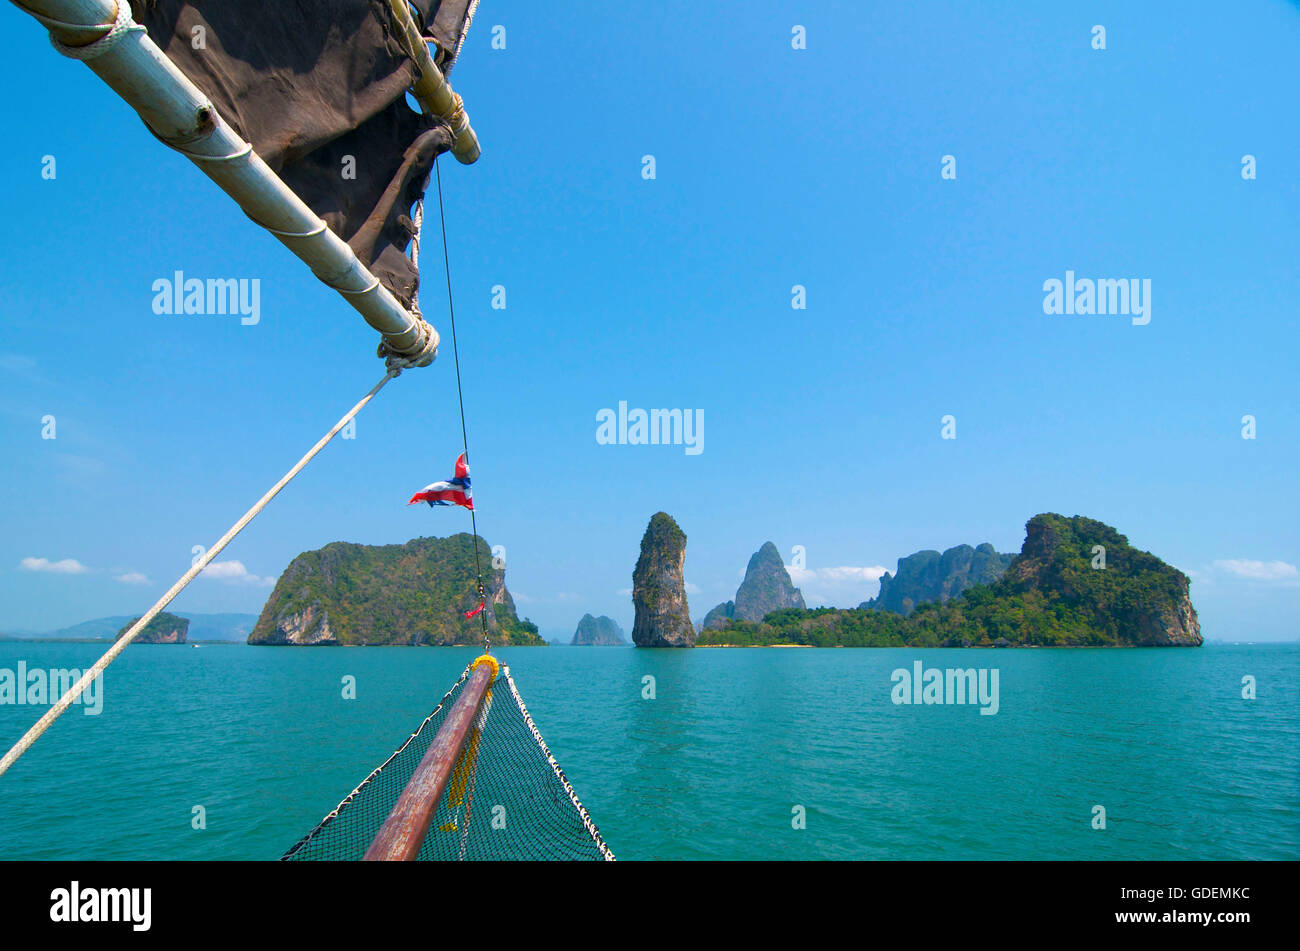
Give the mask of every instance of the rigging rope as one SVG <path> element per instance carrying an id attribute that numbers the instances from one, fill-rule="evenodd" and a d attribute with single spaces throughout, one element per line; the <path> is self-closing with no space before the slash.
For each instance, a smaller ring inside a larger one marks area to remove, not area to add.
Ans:
<path id="1" fill-rule="evenodd" d="M 69 58 L 84 61 L 88 61 L 108 53 L 129 33 L 147 31 L 144 26 L 134 23 L 129 3 L 118 2 L 114 23 L 106 33 L 86 45 L 69 45 L 62 42 L 50 31 L 49 38 L 52 45 L 59 53 Z M 86 24 L 71 24 L 37 16 L 47 27 L 55 23 L 65 27 L 84 28 Z"/>
<path id="2" fill-rule="evenodd" d="M 458 350 L 445 216 L 439 164 L 435 156 L 434 165 L 437 188 L 449 312 L 458 401 L 465 459 L 468 468 L 470 462 Z M 475 508 L 470 510 L 473 537 L 472 542 L 474 551 L 477 588 L 480 609 L 484 606 L 485 598 L 483 577 L 479 549 L 479 535 L 477 531 Z M 486 612 L 482 610 L 478 612 L 481 622 L 485 652 L 490 651 L 490 640 Z"/>
<path id="3" fill-rule="evenodd" d="M 533 722 L 507 666 L 502 665 L 483 702 L 493 696 L 491 712 L 477 723 L 476 748 L 468 759 L 469 740 L 455 769 L 468 783 L 449 787 L 437 806 L 418 856 L 419 860 L 614 860 L 614 856 Z M 281 858 L 290 861 L 345 861 L 361 859 L 427 753 L 474 669 L 471 663 L 435 708 L 405 741 Z"/>
<path id="4" fill-rule="evenodd" d="M 84 691 L 144 629 L 152 619 L 168 605 L 262 510 L 370 401 L 387 383 L 401 373 L 400 367 L 391 366 L 384 377 L 355 405 L 251 508 L 134 624 L 110 648 L 81 678 L 66 691 L 56 704 L 39 719 L 0 760 L 0 775 L 4 774 L 77 699 Z"/>

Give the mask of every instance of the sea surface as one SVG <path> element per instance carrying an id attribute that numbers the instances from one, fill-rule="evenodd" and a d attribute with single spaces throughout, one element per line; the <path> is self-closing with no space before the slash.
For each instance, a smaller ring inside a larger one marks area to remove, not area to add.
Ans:
<path id="1" fill-rule="evenodd" d="M 1198 649 L 945 650 L 871 649 L 711 649 L 652 651 L 611 648 L 519 648 L 500 650 L 540 730 L 616 856 L 625 859 L 1300 859 L 1300 645 L 1208 646 Z M 477 653 L 471 649 L 397 648 L 291 649 L 207 644 L 200 647 L 138 645 L 127 650 L 105 675 L 102 714 L 90 717 L 74 706 L 0 782 L 0 859 L 277 859 L 409 735 Z M 893 704 L 891 673 L 919 661 L 928 667 L 997 669 L 998 713 L 981 716 L 978 705 Z M 0 669 L 89 666 L 104 645 L 0 642 Z M 0 704 L 0 744 L 7 748 L 45 708 Z M 343 699 L 344 677 L 356 678 L 356 700 Z M 1244 677 L 1254 677 L 1256 699 L 1242 698 Z M 1105 808 L 1105 829 L 1093 828 L 1097 806 Z M 194 829 L 195 806 L 201 806 L 206 828 Z"/>

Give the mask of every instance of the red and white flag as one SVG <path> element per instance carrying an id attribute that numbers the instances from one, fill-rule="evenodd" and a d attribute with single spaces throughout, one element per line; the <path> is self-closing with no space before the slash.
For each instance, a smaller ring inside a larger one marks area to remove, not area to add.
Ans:
<path id="1" fill-rule="evenodd" d="M 455 474 L 451 479 L 432 483 L 413 495 L 408 504 L 426 502 L 431 506 L 456 504 L 471 510 L 474 508 L 468 467 L 464 452 L 456 459 Z"/>

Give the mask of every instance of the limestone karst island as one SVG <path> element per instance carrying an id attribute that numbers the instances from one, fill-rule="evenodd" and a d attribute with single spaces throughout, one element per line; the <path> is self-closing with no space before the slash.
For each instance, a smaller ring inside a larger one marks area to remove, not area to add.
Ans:
<path id="1" fill-rule="evenodd" d="M 1200 646 L 1202 638 L 1186 575 L 1151 554 L 1134 548 L 1115 529 L 1093 519 L 1045 513 L 1028 520 L 1022 551 L 1015 555 L 1000 554 L 989 545 L 955 547 L 944 552 L 924 551 L 900 559 L 897 575 L 884 575 L 878 597 L 853 609 L 807 608 L 772 542 L 765 543 L 751 559 L 736 598 L 709 610 L 697 635 L 681 621 L 687 612 L 684 574 L 686 535 L 666 513 L 657 513 L 648 526 L 634 577 L 635 643 L 644 647 L 808 645 L 821 647 Z"/>
<path id="2" fill-rule="evenodd" d="M 1029 519 L 1020 553 L 999 553 L 988 543 L 922 551 L 899 558 L 896 572 L 883 574 L 878 596 L 853 608 L 807 607 L 772 541 L 764 542 L 751 557 L 734 598 L 709 608 L 698 624 L 692 621 L 686 586 L 687 535 L 670 515 L 659 511 L 647 524 L 632 575 L 633 645 L 645 648 L 710 646 L 929 647 L 1200 646 L 1202 638 L 1186 575 L 1149 553 L 1134 547 L 1115 529 L 1091 518 L 1044 513 Z M 472 574 L 473 538 L 461 533 L 447 538 L 418 538 L 401 545 L 371 546 L 339 542 L 297 556 L 280 576 L 248 639 L 249 644 L 294 646 L 375 645 L 446 646 L 473 644 L 482 638 L 477 620 L 467 617 L 477 598 L 464 579 Z M 546 645 L 532 621 L 519 618 L 502 569 L 492 569 L 485 586 L 487 625 L 495 641 L 506 646 Z M 583 615 L 569 643 L 574 646 L 623 646 L 629 641 L 612 617 Z M 158 617 L 148 639 L 163 643 L 184 642 L 186 630 L 171 616 Z M 478 538 L 480 560 L 491 561 L 488 543 Z"/>

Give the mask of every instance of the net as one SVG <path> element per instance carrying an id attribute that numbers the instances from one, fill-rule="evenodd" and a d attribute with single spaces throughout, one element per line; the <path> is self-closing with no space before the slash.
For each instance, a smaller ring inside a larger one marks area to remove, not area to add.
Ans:
<path id="1" fill-rule="evenodd" d="M 423 861 L 472 860 L 610 860 L 614 858 L 534 724 L 507 667 L 503 667 L 485 697 L 477 719 L 463 747 L 416 860 Z M 283 861 L 360 860 L 394 806 L 470 675 L 470 667 L 408 739 L 312 830 L 283 856 Z"/>

